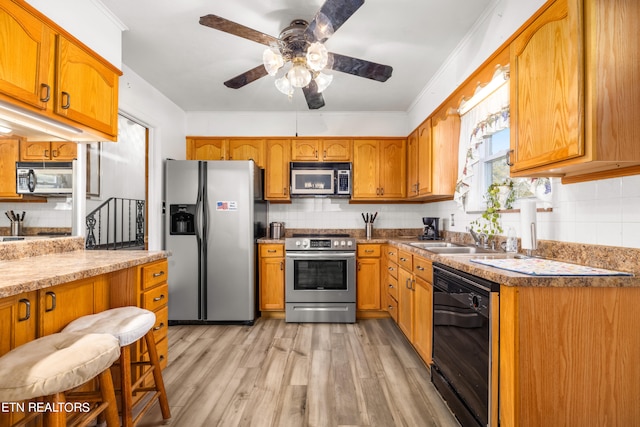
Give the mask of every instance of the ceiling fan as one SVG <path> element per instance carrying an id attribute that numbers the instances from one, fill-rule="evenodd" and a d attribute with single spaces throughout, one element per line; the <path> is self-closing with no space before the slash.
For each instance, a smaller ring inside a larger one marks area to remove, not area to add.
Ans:
<path id="1" fill-rule="evenodd" d="M 321 109 L 325 104 L 322 92 L 331 82 L 334 76 L 321 72 L 325 70 L 334 70 L 382 82 L 386 81 L 392 75 L 393 67 L 339 54 L 328 52 L 324 44 L 335 31 L 364 4 L 364 0 L 326 0 L 311 22 L 300 19 L 295 20 L 281 32 L 278 38 L 263 33 L 215 15 L 207 15 L 200 18 L 200 24 L 269 46 L 264 52 L 262 64 L 223 83 L 229 88 L 238 89 L 266 75 L 276 76 L 278 71 L 291 64 L 291 68 L 281 77 L 276 79 L 276 88 L 291 97 L 295 88 L 302 88 L 309 109 Z"/>

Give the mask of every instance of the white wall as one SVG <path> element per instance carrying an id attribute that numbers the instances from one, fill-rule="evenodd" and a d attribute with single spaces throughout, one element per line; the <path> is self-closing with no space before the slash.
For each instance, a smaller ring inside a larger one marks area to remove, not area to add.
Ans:
<path id="1" fill-rule="evenodd" d="M 398 136 L 405 137 L 409 132 L 407 117 L 405 112 L 359 112 L 325 113 L 314 111 L 298 112 L 187 112 L 187 134 L 195 136 L 268 136 L 299 136 Z"/>

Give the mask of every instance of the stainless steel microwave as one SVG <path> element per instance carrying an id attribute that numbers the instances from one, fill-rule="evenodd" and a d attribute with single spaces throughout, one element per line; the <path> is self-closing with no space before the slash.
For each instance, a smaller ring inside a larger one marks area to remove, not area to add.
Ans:
<path id="1" fill-rule="evenodd" d="M 16 162 L 16 193 L 21 194 L 46 195 L 58 195 L 71 194 L 73 189 L 73 162 Z"/>
<path id="2" fill-rule="evenodd" d="M 351 182 L 351 163 L 315 162 L 291 162 L 290 167 L 291 175 L 290 186 L 291 184 L 290 193 L 292 197 L 312 197 L 316 196 L 335 197 L 350 197 L 352 185 Z"/>

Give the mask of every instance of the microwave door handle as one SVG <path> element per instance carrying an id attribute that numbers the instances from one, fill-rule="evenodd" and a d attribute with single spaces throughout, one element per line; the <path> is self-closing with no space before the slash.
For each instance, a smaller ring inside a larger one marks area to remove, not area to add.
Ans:
<path id="1" fill-rule="evenodd" d="M 29 169 L 28 176 L 28 183 L 27 183 L 29 191 L 32 193 L 35 191 L 36 183 L 36 178 L 35 173 L 33 169 Z"/>

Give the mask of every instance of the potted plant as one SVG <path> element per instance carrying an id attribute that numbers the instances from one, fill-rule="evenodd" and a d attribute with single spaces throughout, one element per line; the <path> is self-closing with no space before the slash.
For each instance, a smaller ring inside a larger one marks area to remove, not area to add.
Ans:
<path id="1" fill-rule="evenodd" d="M 500 209 L 510 209 L 515 198 L 515 194 L 513 191 L 513 181 L 509 179 L 505 179 L 504 181 L 490 184 L 484 196 L 486 207 L 479 218 L 470 223 L 472 229 L 477 232 L 486 234 L 489 240 L 498 234 L 502 234 L 503 230 L 500 221 Z"/>

